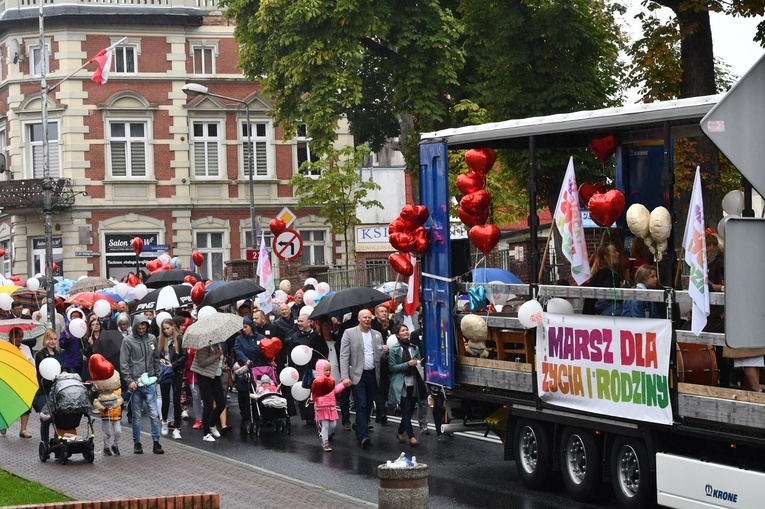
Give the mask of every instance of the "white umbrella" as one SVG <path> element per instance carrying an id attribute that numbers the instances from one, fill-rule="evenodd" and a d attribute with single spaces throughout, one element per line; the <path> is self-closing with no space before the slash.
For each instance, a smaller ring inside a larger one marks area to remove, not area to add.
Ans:
<path id="1" fill-rule="evenodd" d="M 220 343 L 225 341 L 229 338 L 240 333 L 243 326 L 243 318 L 237 314 L 219 312 L 209 316 L 202 318 L 187 328 L 183 336 L 183 347 L 199 349 L 214 344 Z"/>
<path id="2" fill-rule="evenodd" d="M 402 297 L 407 295 L 408 291 L 408 284 L 399 281 L 397 285 L 395 281 L 390 281 L 373 288 L 393 298 Z"/>
<path id="3" fill-rule="evenodd" d="M 142 299 L 138 303 L 133 313 L 135 314 L 147 311 L 154 311 L 175 309 L 191 305 L 192 301 L 190 294 L 191 292 L 191 287 L 187 285 L 173 285 L 154 290 L 150 292 Z"/>

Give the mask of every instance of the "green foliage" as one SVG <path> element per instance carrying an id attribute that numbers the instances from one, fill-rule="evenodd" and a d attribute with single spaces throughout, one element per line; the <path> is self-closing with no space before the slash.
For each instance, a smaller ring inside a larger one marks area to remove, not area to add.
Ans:
<path id="1" fill-rule="evenodd" d="M 0 506 L 4 507 L 8 506 L 63 502 L 73 500 L 60 493 L 56 492 L 43 485 L 23 479 L 0 469 Z"/>

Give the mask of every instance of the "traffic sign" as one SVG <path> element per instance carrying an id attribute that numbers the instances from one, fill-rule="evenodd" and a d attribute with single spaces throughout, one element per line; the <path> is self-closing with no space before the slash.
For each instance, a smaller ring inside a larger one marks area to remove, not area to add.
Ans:
<path id="1" fill-rule="evenodd" d="M 272 250 L 280 260 L 289 261 L 295 259 L 301 255 L 303 247 L 303 242 L 301 236 L 294 230 L 290 229 L 286 229 L 272 240 Z"/>
<path id="2" fill-rule="evenodd" d="M 255 262 L 258 261 L 259 257 L 259 249 L 246 249 L 246 260 Z"/>
<path id="3" fill-rule="evenodd" d="M 765 88 L 765 56 L 752 67 L 701 121 L 702 130 L 748 180 L 760 194 L 765 193 L 765 174 L 762 170 L 762 163 L 765 158 L 765 102 L 762 95 Z"/>

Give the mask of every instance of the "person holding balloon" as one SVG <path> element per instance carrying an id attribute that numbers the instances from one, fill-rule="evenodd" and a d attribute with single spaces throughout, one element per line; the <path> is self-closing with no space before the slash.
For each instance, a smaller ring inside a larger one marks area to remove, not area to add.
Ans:
<path id="1" fill-rule="evenodd" d="M 35 363 L 39 387 L 38 393 L 35 397 L 35 401 L 42 400 L 38 403 L 39 407 L 40 421 L 41 429 L 40 433 L 41 441 L 47 444 L 49 441 L 51 420 L 48 413 L 47 396 L 50 392 L 56 375 L 62 373 L 61 366 L 61 357 L 57 347 L 58 341 L 58 336 L 55 330 L 51 329 L 47 329 L 43 335 L 42 343 L 43 347 L 35 356 Z"/>
<path id="2" fill-rule="evenodd" d="M 87 332 L 87 324 L 83 319 L 84 315 L 80 308 L 73 306 L 66 311 L 66 326 L 59 338 L 59 347 L 64 353 L 62 366 L 63 370 L 69 373 L 80 373 L 81 369 L 80 340 Z"/>

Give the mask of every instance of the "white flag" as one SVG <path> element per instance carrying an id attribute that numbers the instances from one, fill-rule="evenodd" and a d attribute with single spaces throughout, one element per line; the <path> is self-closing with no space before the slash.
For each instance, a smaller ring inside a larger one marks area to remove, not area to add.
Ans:
<path id="1" fill-rule="evenodd" d="M 705 236 L 705 223 L 700 174 L 700 170 L 697 166 L 683 241 L 685 252 L 684 260 L 690 266 L 689 293 L 693 303 L 692 310 L 692 322 L 691 326 L 692 332 L 698 336 L 706 325 L 710 310 L 710 304 L 707 273 L 707 256 Z"/>
<path id="2" fill-rule="evenodd" d="M 566 258 L 571 264 L 571 273 L 577 284 L 580 285 L 587 281 L 590 277 L 589 259 L 581 216 L 577 184 L 574 170 L 573 157 L 571 157 L 564 178 L 553 218 L 562 238 L 562 250 Z"/>
<path id="3" fill-rule="evenodd" d="M 259 250 L 258 262 L 256 271 L 260 285 L 265 288 L 264 292 L 258 295 L 259 309 L 268 315 L 272 310 L 272 296 L 275 288 L 272 270 L 264 237 L 264 234 L 261 230 L 261 240 Z"/>

